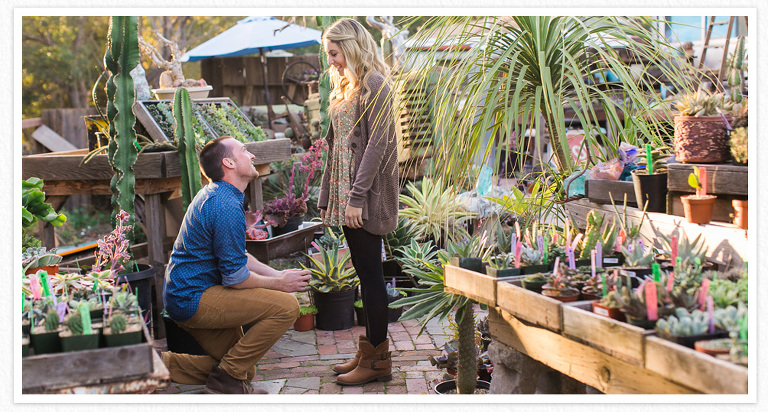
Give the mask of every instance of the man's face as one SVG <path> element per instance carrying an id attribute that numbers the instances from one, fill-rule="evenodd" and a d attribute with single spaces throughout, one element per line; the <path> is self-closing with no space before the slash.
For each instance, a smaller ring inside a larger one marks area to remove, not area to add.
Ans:
<path id="1" fill-rule="evenodd" d="M 259 176 L 259 175 L 253 163 L 255 156 L 249 152 L 244 144 L 234 139 L 227 139 L 221 143 L 224 143 L 230 149 L 231 153 L 225 160 L 225 163 L 229 158 L 238 176 L 247 179 L 253 179 Z"/>

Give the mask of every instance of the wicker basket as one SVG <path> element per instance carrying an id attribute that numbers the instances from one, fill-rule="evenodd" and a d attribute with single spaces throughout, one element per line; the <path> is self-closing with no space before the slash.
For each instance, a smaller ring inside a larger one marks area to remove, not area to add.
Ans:
<path id="1" fill-rule="evenodd" d="M 721 116 L 705 116 L 701 117 L 685 116 L 674 116 L 674 147 L 676 160 L 685 163 L 723 163 L 730 159 L 728 132 Z"/>

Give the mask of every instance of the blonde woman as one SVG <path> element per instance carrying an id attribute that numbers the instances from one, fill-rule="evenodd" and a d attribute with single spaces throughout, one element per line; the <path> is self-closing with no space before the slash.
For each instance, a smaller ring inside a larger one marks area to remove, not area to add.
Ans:
<path id="1" fill-rule="evenodd" d="M 338 374 L 337 383 L 343 385 L 360 385 L 374 380 L 385 381 L 391 379 L 391 361 L 387 336 L 388 318 L 388 303 L 382 266 L 382 237 L 396 228 L 397 222 L 399 186 L 398 181 L 397 149 L 393 117 L 391 112 L 392 98 L 387 80 L 389 69 L 379 55 L 373 38 L 361 24 L 352 19 L 340 19 L 332 24 L 323 35 L 323 46 L 328 61 L 332 87 L 329 109 L 331 122 L 326 138 L 329 150 L 318 203 L 324 223 L 329 226 L 342 226 L 350 251 L 353 264 L 359 277 L 366 318 L 366 334 L 358 339 L 358 350 L 353 359 L 333 367 Z"/>

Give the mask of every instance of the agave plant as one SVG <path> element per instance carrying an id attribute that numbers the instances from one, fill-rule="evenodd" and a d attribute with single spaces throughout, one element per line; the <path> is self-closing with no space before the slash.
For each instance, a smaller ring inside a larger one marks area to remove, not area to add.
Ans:
<path id="1" fill-rule="evenodd" d="M 400 194 L 399 201 L 407 207 L 400 210 L 399 216 L 405 218 L 414 225 L 414 236 L 423 240 L 430 238 L 437 242 L 441 242 L 456 235 L 461 238 L 464 231 L 459 226 L 472 218 L 474 214 L 465 210 L 456 200 L 456 194 L 454 189 L 445 183 L 442 178 L 433 179 L 425 177 L 422 181 L 420 189 L 412 181 L 405 185 L 411 196 Z"/>
<path id="2" fill-rule="evenodd" d="M 309 270 L 312 277 L 309 284 L 310 288 L 323 293 L 341 291 L 357 287 L 359 284 L 359 279 L 356 275 L 354 267 L 347 268 L 346 266 L 350 259 L 350 253 L 340 258 L 338 252 L 338 248 L 324 248 L 313 242 L 313 246 L 318 249 L 321 255 L 321 259 L 316 259 L 306 254 L 312 264 L 309 268 L 301 264 L 302 268 Z"/>

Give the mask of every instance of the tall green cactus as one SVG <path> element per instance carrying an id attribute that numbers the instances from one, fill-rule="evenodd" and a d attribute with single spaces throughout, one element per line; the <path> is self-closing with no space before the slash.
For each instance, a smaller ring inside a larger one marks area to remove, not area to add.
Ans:
<path id="1" fill-rule="evenodd" d="M 459 343 L 457 380 L 456 382 L 458 394 L 474 394 L 477 378 L 477 352 L 474 333 L 475 328 L 473 304 L 471 300 L 466 303 L 457 309 L 456 318 L 458 327 Z"/>
<path id="2" fill-rule="evenodd" d="M 110 139 L 108 150 L 108 160 L 114 172 L 110 185 L 113 194 L 112 201 L 114 216 L 122 209 L 130 215 L 128 224 L 134 227 L 135 176 L 132 168 L 138 156 L 137 139 L 134 127 L 136 120 L 131 108 L 135 100 L 134 84 L 129 72 L 139 64 L 138 18 L 134 16 L 112 16 L 108 38 L 108 45 L 104 58 L 105 67 L 111 72 L 106 84 L 107 104 L 107 115 Z M 129 241 L 133 241 L 133 230 L 127 234 Z"/>
<path id="3" fill-rule="evenodd" d="M 195 147 L 195 133 L 193 128 L 192 119 L 194 115 L 192 109 L 191 99 L 187 90 L 183 88 L 177 88 L 174 98 L 173 113 L 175 121 L 175 135 L 178 141 L 179 158 L 180 160 L 181 188 L 183 201 L 183 206 L 185 211 L 193 198 L 202 187 L 197 154 Z"/>

